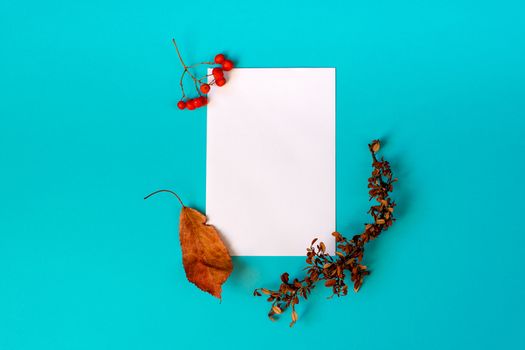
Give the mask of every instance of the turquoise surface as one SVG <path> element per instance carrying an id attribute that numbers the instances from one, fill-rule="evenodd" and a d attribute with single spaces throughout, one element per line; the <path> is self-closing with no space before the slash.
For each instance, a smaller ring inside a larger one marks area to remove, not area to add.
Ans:
<path id="1" fill-rule="evenodd" d="M 523 1 L 511 1 L 280 1 L 49 1 L 1 1 L 0 15 L 0 349 L 296 349 L 305 348 L 380 349 L 525 349 L 525 234 L 522 204 L 525 193 L 521 178 L 525 172 L 525 33 Z M 300 273 L 304 258 L 289 257 L 234 258 L 235 270 L 224 289 L 222 304 L 185 281 L 178 239 L 178 202 L 166 194 L 145 202 L 141 197 L 158 188 L 174 188 L 190 206 L 205 208 L 206 109 L 190 113 L 177 111 L 179 66 L 170 38 L 176 37 L 188 62 L 203 60 L 224 49 L 242 67 L 337 67 L 337 225 L 342 234 L 353 235 L 367 219 L 366 180 L 370 169 L 366 143 L 377 136 L 384 140 L 384 152 L 400 180 L 394 195 L 398 202 L 398 221 L 386 234 L 369 245 L 365 260 L 373 272 L 359 293 L 326 301 L 329 291 L 319 287 L 307 304 L 299 304 L 299 323 L 290 330 L 287 318 L 274 324 L 266 318 L 267 303 L 250 295 L 255 286 L 276 287 L 281 272 Z"/>

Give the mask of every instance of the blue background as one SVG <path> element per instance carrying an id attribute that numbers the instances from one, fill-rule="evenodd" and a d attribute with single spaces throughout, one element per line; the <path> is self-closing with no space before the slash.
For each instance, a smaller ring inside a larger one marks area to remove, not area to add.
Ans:
<path id="1" fill-rule="evenodd" d="M 523 220 L 525 127 L 525 5 L 520 1 L 307 1 L 147 1 L 1 1 L 0 14 L 0 349 L 66 349 L 293 348 L 320 347 L 350 349 L 516 349 L 525 347 L 525 241 Z M 379 136 L 384 140 L 384 152 L 400 180 L 395 193 L 398 204 L 398 221 L 386 234 L 369 245 L 365 260 L 373 272 L 358 294 L 327 301 L 328 289 L 318 288 L 309 302 L 299 306 L 299 323 L 290 330 L 287 319 L 272 324 L 266 317 L 267 303 L 250 295 L 257 286 L 276 287 L 281 272 L 299 273 L 305 261 L 298 257 L 235 258 L 235 271 L 225 286 L 222 303 L 185 281 L 177 233 L 179 204 L 167 194 L 144 202 L 142 196 L 160 187 L 177 190 L 190 207 L 205 208 L 205 109 L 186 113 L 177 110 L 179 66 L 170 38 L 176 37 L 188 62 L 200 61 L 224 50 L 243 67 L 337 67 L 337 224 L 343 235 L 354 235 L 368 218 L 366 182 L 370 163 L 366 143 Z"/>

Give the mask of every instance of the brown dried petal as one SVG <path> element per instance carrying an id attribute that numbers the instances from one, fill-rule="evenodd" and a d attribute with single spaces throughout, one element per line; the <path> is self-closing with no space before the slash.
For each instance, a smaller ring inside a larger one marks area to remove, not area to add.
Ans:
<path id="1" fill-rule="evenodd" d="M 372 152 L 377 153 L 379 151 L 380 147 L 380 141 L 378 140 L 374 140 L 371 145 L 371 148 Z"/>
<path id="2" fill-rule="evenodd" d="M 279 306 L 275 305 L 272 307 L 272 311 L 276 314 L 280 314 L 282 313 L 282 309 Z"/>
<path id="3" fill-rule="evenodd" d="M 336 280 L 332 279 L 329 279 L 331 280 L 327 280 L 325 283 L 326 288 L 327 287 L 334 286 L 336 284 Z"/>
<path id="4" fill-rule="evenodd" d="M 281 277 L 282 282 L 287 283 L 288 283 L 289 278 L 289 274 L 286 272 L 282 274 Z"/>

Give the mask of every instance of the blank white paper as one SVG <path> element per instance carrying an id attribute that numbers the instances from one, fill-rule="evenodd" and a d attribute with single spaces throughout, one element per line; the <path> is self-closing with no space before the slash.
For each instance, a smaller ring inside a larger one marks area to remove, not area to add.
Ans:
<path id="1" fill-rule="evenodd" d="M 335 193 L 335 68 L 283 68 L 279 69 L 255 68 L 236 68 L 229 73 L 227 85 L 220 87 L 213 87 L 209 96 L 210 102 L 207 108 L 207 142 L 206 213 L 210 221 L 221 233 L 233 256 L 291 256 L 304 255 L 311 240 L 316 237 L 324 241 L 331 255 L 336 247 L 331 233 L 336 230 Z"/>

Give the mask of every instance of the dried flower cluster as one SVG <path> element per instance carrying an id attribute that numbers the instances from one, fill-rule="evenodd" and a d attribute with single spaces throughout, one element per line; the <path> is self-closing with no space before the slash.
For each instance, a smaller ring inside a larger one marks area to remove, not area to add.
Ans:
<path id="1" fill-rule="evenodd" d="M 326 245 L 322 242 L 316 244 L 317 238 L 312 241 L 306 255 L 306 277 L 300 280 L 296 278 L 292 280 L 286 272 L 281 275 L 281 284 L 278 290 L 272 290 L 261 288 L 255 290 L 253 294 L 257 296 L 268 295 L 267 301 L 272 305 L 268 315 L 271 320 L 275 320 L 275 315 L 279 315 L 289 308 L 292 310 L 290 327 L 294 325 L 298 318 L 295 308 L 301 298 L 306 300 L 318 282 L 323 281 L 325 286 L 332 289 L 332 296 L 343 296 L 348 294 L 348 286 L 344 279 L 348 273 L 352 282 L 354 291 L 358 291 L 363 283 L 364 277 L 370 273 L 366 266 L 362 264 L 364 249 L 367 242 L 376 238 L 393 224 L 394 219 L 393 215 L 395 204 L 389 195 L 393 190 L 393 183 L 398 180 L 393 178 L 389 163 L 382 158 L 378 161 L 376 154 L 380 148 L 380 140 L 374 140 L 369 146 L 373 161 L 372 165 L 373 169 L 371 176 L 368 181 L 370 200 L 374 199 L 378 204 L 371 206 L 369 212 L 373 219 L 373 223 L 365 224 L 364 231 L 350 239 L 345 238 L 338 232 L 333 233 L 336 243 L 336 256 L 331 256 L 326 253 Z"/>

